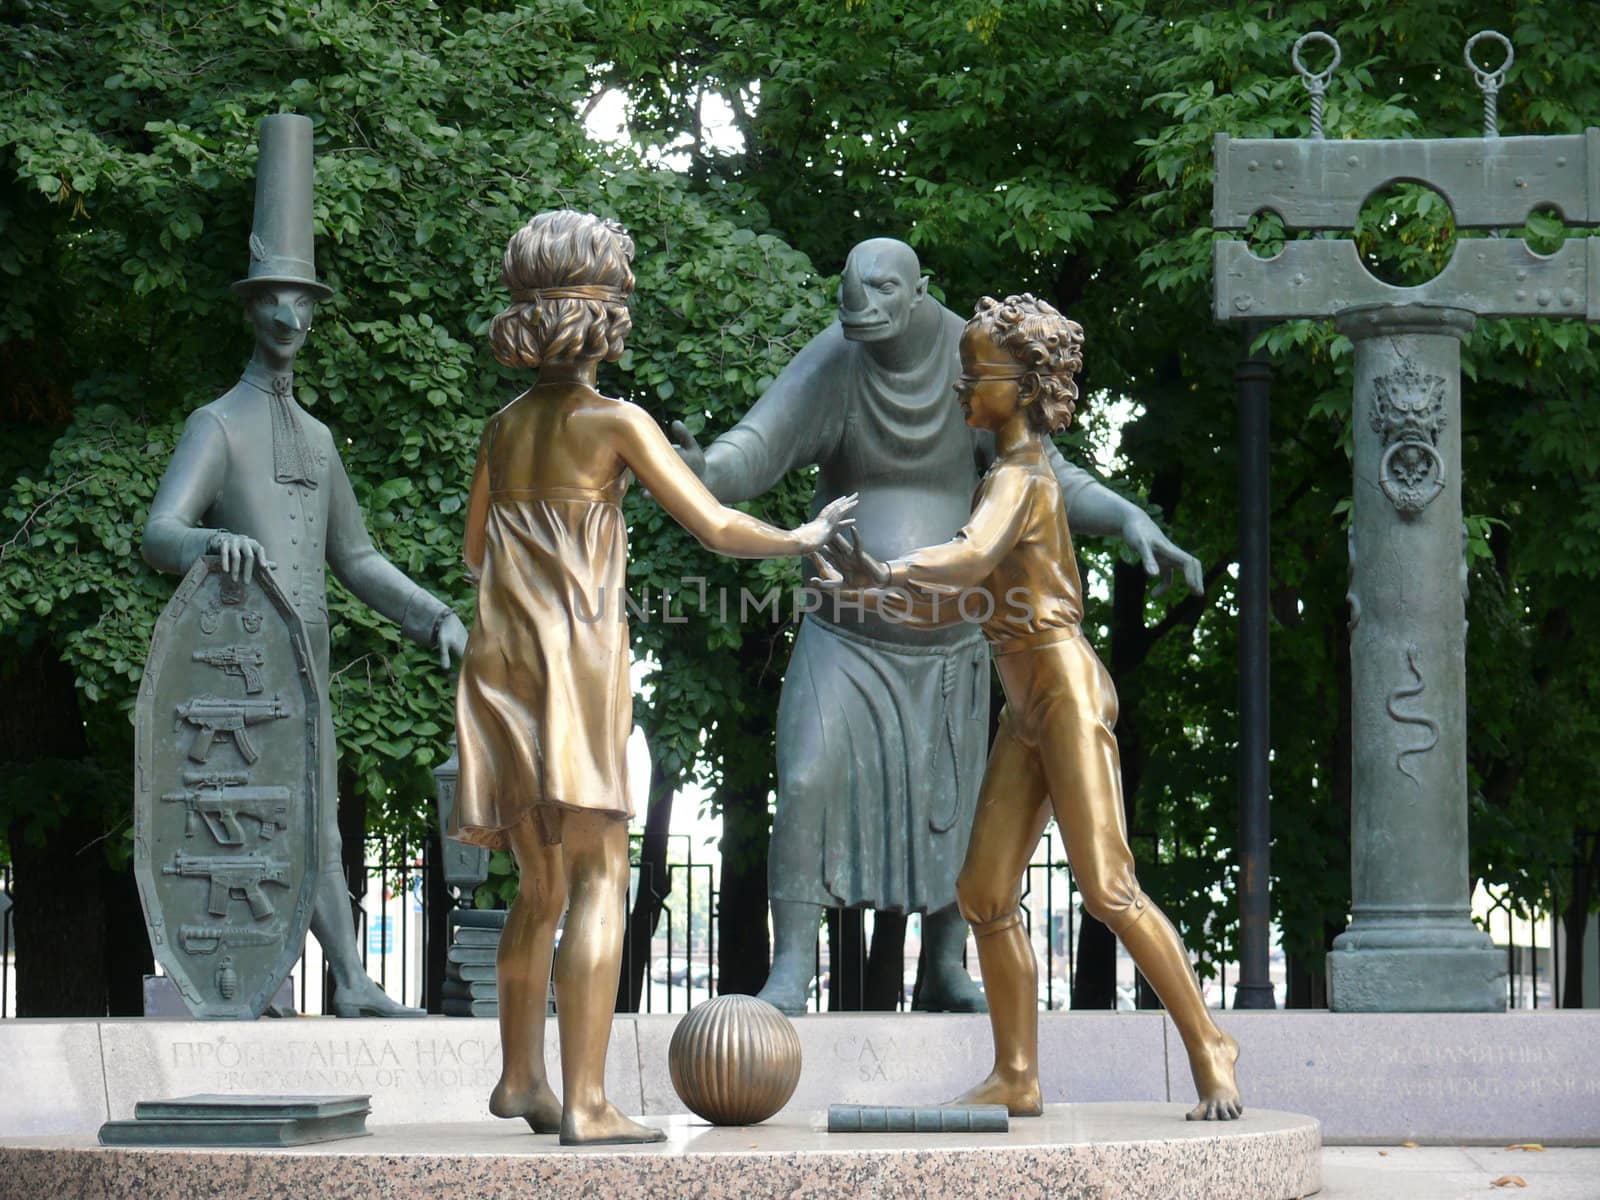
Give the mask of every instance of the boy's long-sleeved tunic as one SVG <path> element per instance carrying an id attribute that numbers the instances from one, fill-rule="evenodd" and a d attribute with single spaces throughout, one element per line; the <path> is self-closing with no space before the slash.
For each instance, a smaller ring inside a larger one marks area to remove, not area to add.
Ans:
<path id="1" fill-rule="evenodd" d="M 1038 442 L 1032 441 L 992 464 L 978 488 L 969 520 L 950 542 L 919 549 L 888 563 L 891 588 L 906 588 L 913 600 L 906 614 L 912 624 L 929 626 L 977 620 L 996 655 L 1076 635 L 1083 617 L 1082 587 L 1058 486 Z M 877 601 L 888 608 L 894 601 L 887 595 Z"/>
<path id="2" fill-rule="evenodd" d="M 924 627 L 979 620 L 992 651 L 1008 703 L 1000 722 L 1000 741 L 1019 743 L 1025 754 L 1044 757 L 1043 775 L 1069 843 L 1087 828 L 1093 836 L 1076 838 L 1085 879 L 1133 878 L 1121 817 L 1118 757 L 1114 731 L 1118 706 L 1112 680 L 1081 633 L 1082 591 L 1066 516 L 1039 441 L 1031 440 L 995 462 L 979 487 L 969 521 L 951 541 L 917 550 L 889 562 L 888 588 L 843 593 L 845 598 L 899 614 L 911 624 Z M 1131 882 L 1116 894 L 1133 896 Z M 997 785 L 1006 792 L 1014 779 Z"/>

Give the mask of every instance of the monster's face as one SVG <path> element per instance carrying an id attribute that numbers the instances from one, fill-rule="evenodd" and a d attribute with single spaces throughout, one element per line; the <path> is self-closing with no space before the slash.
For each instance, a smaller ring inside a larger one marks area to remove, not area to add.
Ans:
<path id="1" fill-rule="evenodd" d="M 866 342 L 887 341 L 901 336 L 909 326 L 913 312 L 926 297 L 927 284 L 914 251 L 904 243 L 890 239 L 873 239 L 861 243 L 852 250 L 846 263 L 841 282 L 838 315 L 845 337 L 853 341 Z"/>

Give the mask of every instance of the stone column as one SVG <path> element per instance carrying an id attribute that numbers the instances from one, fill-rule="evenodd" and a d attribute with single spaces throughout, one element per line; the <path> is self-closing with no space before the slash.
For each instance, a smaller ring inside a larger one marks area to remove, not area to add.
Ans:
<path id="1" fill-rule="evenodd" d="M 1331 1007 L 1336 1011 L 1501 1011 L 1506 1005 L 1504 957 L 1471 921 L 1468 858 L 1465 674 L 1465 568 L 1460 485 L 1460 345 L 1476 320 L 1467 310 L 1427 305 L 1385 305 L 1350 310 L 1337 317 L 1338 328 L 1355 343 L 1353 434 L 1354 482 L 1350 599 L 1353 728 L 1352 923 L 1328 956 Z"/>

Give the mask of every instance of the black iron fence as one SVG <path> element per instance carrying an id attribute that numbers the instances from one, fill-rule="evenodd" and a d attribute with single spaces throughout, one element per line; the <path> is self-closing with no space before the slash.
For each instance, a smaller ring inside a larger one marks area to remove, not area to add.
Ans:
<path id="1" fill-rule="evenodd" d="M 444 885 L 427 852 L 393 857 L 378 843 L 370 846 L 368 888 L 354 904 L 363 959 L 369 974 L 397 1001 L 438 1011 L 444 959 L 445 911 L 458 900 Z M 670 837 L 661 919 L 648 945 L 639 1008 L 641 1012 L 681 1013 L 717 992 L 719 899 L 714 863 L 696 860 L 694 841 L 687 835 Z M 1058 861 L 1047 834 L 1045 860 L 1028 866 L 1021 909 L 1040 964 L 1039 1005 L 1046 1009 L 1067 1008 L 1075 972 L 1080 902 L 1066 861 Z M 1511 1009 L 1547 1009 L 1561 1005 L 1564 967 L 1558 917 L 1521 912 L 1506 897 L 1491 897 L 1479 916 L 1507 956 L 1507 999 Z M 16 1016 L 16 947 L 12 917 L 13 875 L 9 865 L 0 868 L 0 1019 Z M 331 988 L 315 939 L 310 939 L 293 977 L 296 1008 L 312 1014 L 328 1011 Z M 913 917 L 906 937 L 899 1008 L 909 1008 L 917 964 L 919 923 Z M 830 960 L 828 939 L 819 935 L 811 1009 L 825 1010 Z M 1209 1004 L 1226 1007 L 1230 964 L 1218 963 L 1212 979 L 1203 982 Z M 640 887 L 657 886 L 648 866 L 640 868 L 639 836 L 634 836 L 629 912 Z M 1118 1006 L 1131 1008 L 1135 1000 L 1132 964 L 1118 959 Z M 639 970 L 639 964 L 629 959 L 623 970 Z"/>
<path id="2" fill-rule="evenodd" d="M 717 932 L 720 914 L 714 864 L 695 860 L 693 839 L 687 834 L 669 835 L 664 893 L 666 897 L 654 935 L 650 940 L 639 1005 L 639 1012 L 683 1012 L 713 994 L 717 966 Z M 655 889 L 654 864 L 644 862 L 640 853 L 642 835 L 634 834 L 629 841 L 633 865 L 627 908 L 631 915 L 640 889 Z M 633 940 L 627 940 L 623 966 L 625 976 L 641 968 L 633 956 Z"/>
<path id="3" fill-rule="evenodd" d="M 12 899 L 13 877 L 11 866 L 7 863 L 0 871 L 0 1018 L 9 1018 L 16 1014 L 15 1001 L 14 940 L 12 914 Z"/>
<path id="4" fill-rule="evenodd" d="M 1480 920 L 1507 958 L 1508 1007 L 1512 1009 L 1535 1009 L 1560 1007 L 1562 1002 L 1563 963 L 1560 918 L 1554 914 L 1529 913 L 1519 908 L 1507 897 L 1490 894 L 1487 910 L 1480 915 Z M 1548 937 L 1541 939 L 1537 934 L 1537 928 L 1548 925 Z"/>

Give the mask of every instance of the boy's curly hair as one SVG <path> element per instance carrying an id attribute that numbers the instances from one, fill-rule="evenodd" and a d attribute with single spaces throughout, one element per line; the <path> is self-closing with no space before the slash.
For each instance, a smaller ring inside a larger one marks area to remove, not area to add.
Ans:
<path id="1" fill-rule="evenodd" d="M 1009 352 L 1028 373 L 1021 381 L 1026 395 L 1028 381 L 1033 380 L 1033 395 L 1025 402 L 1029 425 L 1047 435 L 1069 425 L 1079 393 L 1074 377 L 1082 368 L 1083 330 L 1078 323 L 1065 317 L 1050 304 L 1026 293 L 998 301 L 986 295 L 979 301 L 966 329 L 983 332 L 998 346 Z"/>
<path id="2" fill-rule="evenodd" d="M 545 362 L 588 358 L 619 359 L 632 324 L 627 302 L 635 285 L 633 240 L 619 223 L 572 210 L 558 210 L 537 214 L 509 239 L 503 258 L 502 282 L 511 290 L 513 303 L 493 318 L 489 337 L 495 357 L 506 366 L 535 368 Z"/>

